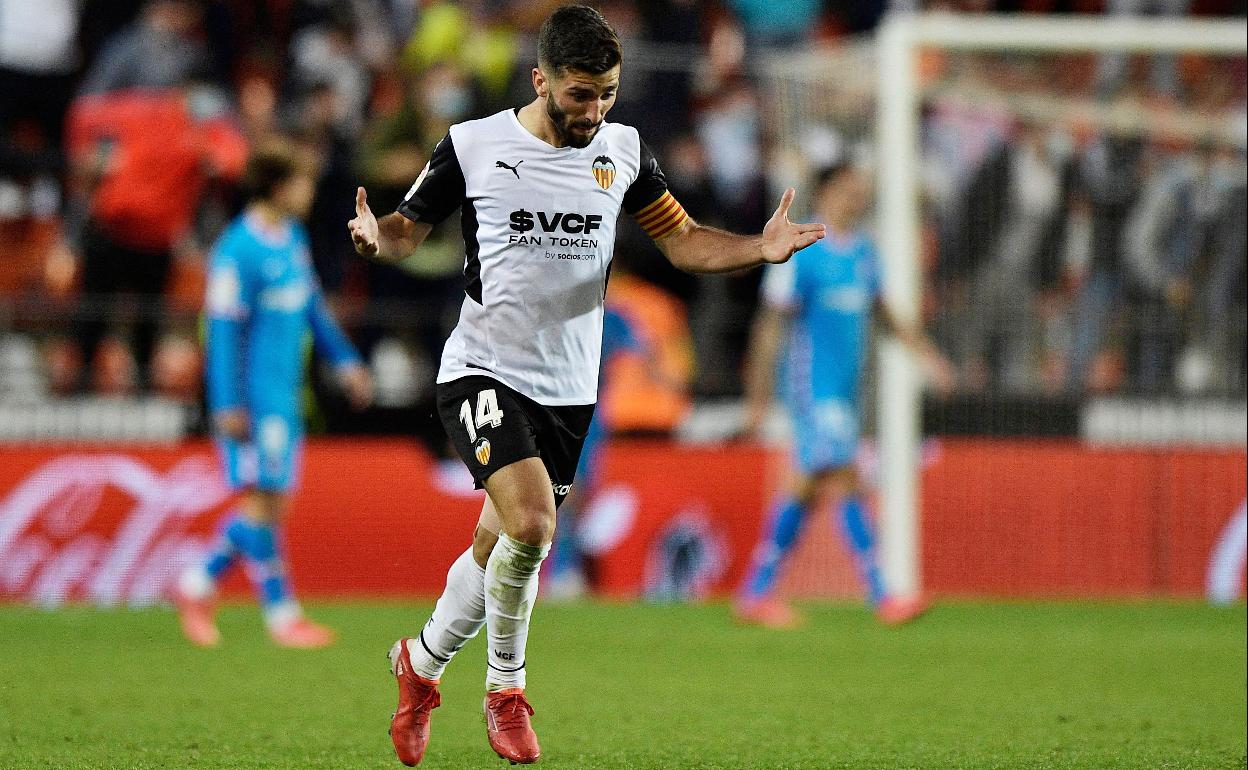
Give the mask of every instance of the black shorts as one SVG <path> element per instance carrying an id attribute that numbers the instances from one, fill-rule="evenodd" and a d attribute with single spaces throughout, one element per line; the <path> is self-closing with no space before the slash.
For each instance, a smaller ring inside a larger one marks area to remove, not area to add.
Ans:
<path id="1" fill-rule="evenodd" d="M 469 376 L 436 385 L 438 410 L 441 420 L 458 453 L 471 472 L 479 489 L 496 470 L 532 456 L 541 459 L 550 477 L 557 507 L 562 503 L 569 491 L 593 414 L 595 405 L 544 406 L 487 376 Z"/>

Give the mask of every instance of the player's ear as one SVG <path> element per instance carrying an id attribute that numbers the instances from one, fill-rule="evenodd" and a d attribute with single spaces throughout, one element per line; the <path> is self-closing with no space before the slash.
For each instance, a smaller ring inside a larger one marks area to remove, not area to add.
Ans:
<path id="1" fill-rule="evenodd" d="M 548 93 L 548 82 L 546 77 L 539 67 L 534 67 L 532 71 L 532 83 L 537 95 L 541 98 L 546 98 Z"/>

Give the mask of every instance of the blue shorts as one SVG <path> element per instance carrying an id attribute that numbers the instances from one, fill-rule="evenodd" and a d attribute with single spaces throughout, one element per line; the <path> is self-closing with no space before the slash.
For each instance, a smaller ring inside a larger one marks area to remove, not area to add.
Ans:
<path id="1" fill-rule="evenodd" d="M 854 399 L 821 399 L 805 403 L 799 407 L 790 404 L 789 409 L 796 462 L 803 473 L 812 474 L 852 464 L 856 456 L 860 432 L 859 405 Z"/>
<path id="2" fill-rule="evenodd" d="M 297 419 L 285 415 L 267 414 L 253 417 L 252 440 L 243 442 L 227 438 L 218 438 L 218 444 L 228 485 L 236 490 L 255 488 L 262 491 L 287 492 L 295 485 L 303 443 L 301 425 Z"/>

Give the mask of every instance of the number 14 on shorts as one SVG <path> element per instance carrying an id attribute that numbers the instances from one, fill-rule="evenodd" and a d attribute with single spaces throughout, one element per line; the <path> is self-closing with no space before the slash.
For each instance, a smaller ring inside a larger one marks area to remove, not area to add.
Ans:
<path id="1" fill-rule="evenodd" d="M 470 442 L 476 442 L 478 429 L 488 426 L 496 428 L 501 426 L 504 414 L 499 407 L 495 389 L 487 389 L 478 393 L 474 419 L 473 410 L 469 399 L 464 400 L 459 411 L 459 418 L 465 426 Z"/>

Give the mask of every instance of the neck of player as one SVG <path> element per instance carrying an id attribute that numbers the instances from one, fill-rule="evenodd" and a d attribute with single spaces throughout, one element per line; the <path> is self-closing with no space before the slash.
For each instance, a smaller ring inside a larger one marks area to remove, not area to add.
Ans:
<path id="1" fill-rule="evenodd" d="M 520 109 L 517 116 L 521 126 L 537 138 L 556 148 L 561 148 L 567 146 L 562 135 L 550 118 L 545 108 L 545 100 L 539 97 Z"/>

